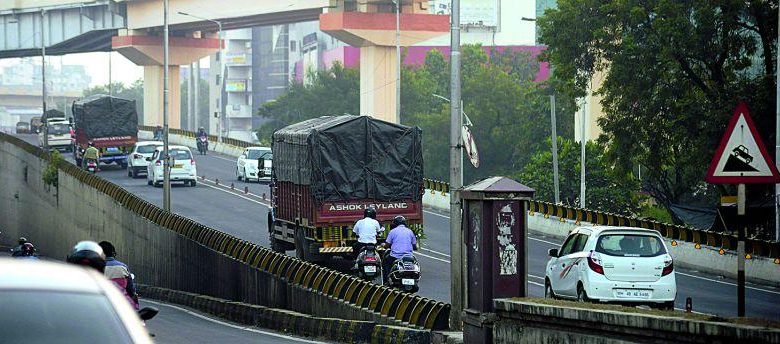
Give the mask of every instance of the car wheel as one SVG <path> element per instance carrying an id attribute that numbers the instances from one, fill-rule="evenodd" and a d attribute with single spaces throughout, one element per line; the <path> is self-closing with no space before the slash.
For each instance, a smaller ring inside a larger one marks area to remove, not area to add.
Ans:
<path id="1" fill-rule="evenodd" d="M 161 187 L 162 185 L 162 183 L 155 182 L 152 184 L 156 187 Z"/>
<path id="2" fill-rule="evenodd" d="M 131 168 L 132 178 L 137 178 L 139 175 L 139 171 L 134 168 Z"/>
<path id="3" fill-rule="evenodd" d="M 237 178 L 238 181 L 242 181 L 243 177 L 239 174 L 239 169 L 237 166 L 236 170 L 236 174 Z"/>
<path id="4" fill-rule="evenodd" d="M 189 181 L 191 182 L 189 183 L 191 187 L 195 187 L 197 184 L 196 180 L 191 180 L 193 181 Z"/>
<path id="5" fill-rule="evenodd" d="M 149 179 L 147 179 L 147 184 L 151 186 L 152 184 L 153 186 L 153 181 Z"/>
<path id="6" fill-rule="evenodd" d="M 557 299 L 556 295 L 555 295 L 553 290 L 552 290 L 550 282 L 546 278 L 545 283 L 545 295 L 544 293 L 545 298 L 550 299 Z"/>
<path id="7" fill-rule="evenodd" d="M 580 302 L 591 302 L 591 301 L 588 297 L 586 292 L 583 287 L 581 283 L 579 283 L 577 289 L 577 301 Z"/>
<path id="8" fill-rule="evenodd" d="M 132 167 L 128 167 L 127 169 L 127 173 L 128 177 L 134 178 L 134 172 L 133 174 L 134 170 L 133 171 Z"/>
<path id="9" fill-rule="evenodd" d="M 246 171 L 246 169 L 244 169 L 243 174 L 244 177 L 243 180 L 246 184 L 247 183 L 250 181 L 248 175 Z"/>

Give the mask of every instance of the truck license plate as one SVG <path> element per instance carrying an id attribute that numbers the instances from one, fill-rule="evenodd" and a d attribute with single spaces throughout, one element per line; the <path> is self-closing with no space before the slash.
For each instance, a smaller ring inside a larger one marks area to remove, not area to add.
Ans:
<path id="1" fill-rule="evenodd" d="M 108 147 L 107 150 L 107 152 L 111 153 L 115 153 L 119 152 L 119 148 L 115 147 Z"/>
<path id="2" fill-rule="evenodd" d="M 374 266 L 366 265 L 368 266 L 364 266 L 364 272 L 369 273 L 376 273 L 376 266 Z"/>
<path id="3" fill-rule="evenodd" d="M 415 283 L 414 279 L 402 279 L 402 284 L 404 285 L 411 286 L 415 285 Z"/>
<path id="4" fill-rule="evenodd" d="M 649 299 L 651 296 L 651 290 L 629 289 L 614 289 L 614 293 L 616 298 L 637 299 Z"/>

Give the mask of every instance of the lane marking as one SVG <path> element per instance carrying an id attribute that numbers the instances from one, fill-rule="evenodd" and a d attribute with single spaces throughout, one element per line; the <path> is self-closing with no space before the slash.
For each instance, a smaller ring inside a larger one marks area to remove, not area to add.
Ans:
<path id="1" fill-rule="evenodd" d="M 228 327 L 246 331 L 275 337 L 299 342 L 306 343 L 323 343 L 325 342 L 314 341 L 276 333 L 261 330 L 254 328 L 236 325 L 211 318 L 181 307 L 146 299 L 141 301 L 161 306 L 173 308 L 195 317 Z"/>
<path id="2" fill-rule="evenodd" d="M 555 243 L 550 241 L 545 240 L 536 238 L 529 236 L 529 239 L 535 241 L 536 241 L 544 243 L 557 247 L 561 246 L 560 245 L 559 243 Z"/>
<path id="3" fill-rule="evenodd" d="M 541 279 L 539 280 L 544 280 L 545 278 L 535 275 L 531 274 L 528 274 L 527 276 L 532 278 Z"/>
<path id="4" fill-rule="evenodd" d="M 443 256 L 449 258 L 451 258 L 452 257 L 448 254 L 441 252 L 426 248 L 422 247 L 421 246 L 420 250 L 428 251 L 429 252 Z"/>
<path id="5" fill-rule="evenodd" d="M 428 255 L 421 253 L 419 251 L 415 253 L 414 254 L 414 255 L 418 255 L 424 257 L 442 262 L 448 264 L 450 264 L 450 261 L 436 257 Z"/>
<path id="6" fill-rule="evenodd" d="M 535 285 L 539 286 L 544 287 L 544 285 L 540 283 L 531 281 L 527 281 L 527 283 L 534 285 Z"/>

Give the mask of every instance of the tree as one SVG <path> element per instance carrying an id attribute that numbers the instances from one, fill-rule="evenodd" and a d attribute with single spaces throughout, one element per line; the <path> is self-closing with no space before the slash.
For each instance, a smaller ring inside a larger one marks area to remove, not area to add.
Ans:
<path id="1" fill-rule="evenodd" d="M 640 208 L 640 198 L 637 193 L 639 186 L 638 181 L 630 175 L 624 174 L 621 170 L 613 168 L 606 155 L 606 150 L 604 146 L 595 142 L 587 142 L 586 147 L 586 208 L 628 215 L 635 215 Z M 580 144 L 570 139 L 559 138 L 559 183 L 560 201 L 564 204 L 575 206 L 579 206 L 581 164 L 580 160 L 581 148 Z M 550 202 L 554 202 L 554 193 L 552 159 L 551 149 L 538 151 L 521 172 L 516 174 L 515 178 L 536 190 L 535 198 Z M 551 142 L 548 138 L 547 147 Z"/>
<path id="2" fill-rule="evenodd" d="M 198 92 L 199 99 L 195 99 L 198 103 L 201 116 L 205 115 L 208 116 L 209 110 L 209 86 L 207 81 L 202 78 L 199 78 Z M 184 128 L 188 128 L 187 122 L 189 115 L 187 103 L 188 99 L 188 80 L 186 79 L 180 84 L 181 118 L 182 122 L 180 127 Z M 201 118 L 201 123 L 198 123 L 198 119 L 196 116 L 195 120 L 196 122 L 193 128 L 197 128 L 204 125 L 202 123 L 204 118 Z"/>
<path id="3" fill-rule="evenodd" d="M 559 0 L 557 9 L 549 9 L 539 20 L 541 42 L 549 46 L 544 57 L 554 66 L 557 76 L 563 81 L 561 90 L 574 97 L 585 95 L 594 74 L 602 73 L 605 81 L 599 90 L 605 114 L 598 122 L 605 134 L 600 140 L 607 145 L 607 156 L 617 169 L 627 173 L 640 165 L 643 172 L 642 188 L 667 209 L 678 203 L 714 204 L 714 192 L 703 181 L 707 165 L 736 103 L 741 99 L 748 100 L 763 137 L 773 141 L 774 85 L 774 52 L 777 35 L 777 1 L 697 0 L 686 1 L 634 0 L 605 2 L 597 0 Z M 673 215 L 675 222 L 682 222 Z"/>
<path id="4" fill-rule="evenodd" d="M 144 95 L 143 86 L 143 79 L 138 79 L 132 83 L 129 87 L 123 83 L 117 82 L 112 83 L 112 92 L 113 96 L 126 99 L 135 100 L 136 102 L 136 108 L 139 118 L 139 122 L 142 123 L 143 117 L 143 93 Z M 86 97 L 97 94 L 109 94 L 108 84 L 104 85 L 100 85 L 91 87 L 84 90 L 83 96 Z"/>

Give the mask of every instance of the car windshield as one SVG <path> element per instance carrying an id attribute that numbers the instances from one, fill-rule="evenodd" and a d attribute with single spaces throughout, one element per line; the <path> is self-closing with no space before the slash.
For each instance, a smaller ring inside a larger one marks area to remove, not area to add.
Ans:
<path id="1" fill-rule="evenodd" d="M 248 153 L 247 159 L 258 159 L 262 157 L 262 158 L 267 159 L 272 159 L 272 155 L 270 150 L 249 150 Z"/>
<path id="2" fill-rule="evenodd" d="M 629 257 L 652 257 L 664 254 L 666 251 L 659 237 L 647 234 L 606 234 L 600 236 L 596 245 L 596 252 L 612 256 Z"/>
<path id="3" fill-rule="evenodd" d="M 27 291 L 14 290 L 0 292 L 0 341 L 10 343 L 130 343 L 131 339 L 109 301 L 104 295 L 43 291 Z"/>
<path id="4" fill-rule="evenodd" d="M 153 153 L 158 146 L 156 145 L 139 145 L 137 148 L 137 152 L 140 153 Z"/>
<path id="5" fill-rule="evenodd" d="M 65 124 L 51 124 L 47 127 L 49 127 L 48 131 L 50 135 L 60 135 L 67 134 L 71 131 L 70 130 L 69 126 Z"/>
<path id="6" fill-rule="evenodd" d="M 191 155 L 189 151 L 188 150 L 178 149 L 170 149 L 169 152 L 170 156 L 175 160 L 187 160 L 191 159 Z"/>

